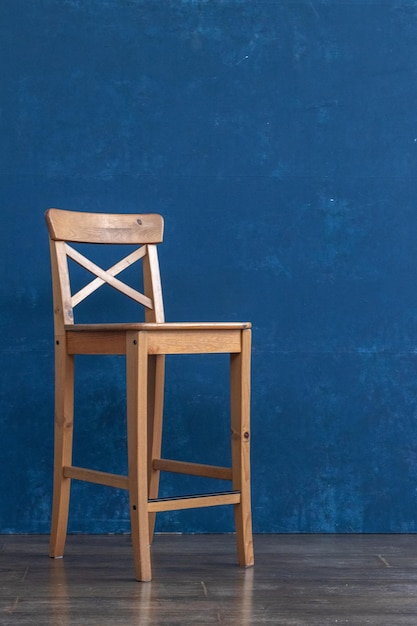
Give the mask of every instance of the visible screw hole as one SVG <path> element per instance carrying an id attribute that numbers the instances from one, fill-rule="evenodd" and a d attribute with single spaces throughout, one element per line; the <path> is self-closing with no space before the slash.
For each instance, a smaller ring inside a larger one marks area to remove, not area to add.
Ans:
<path id="1" fill-rule="evenodd" d="M 59 340 L 56 340 L 56 345 L 59 345 L 60 341 L 59 343 Z"/>
<path id="2" fill-rule="evenodd" d="M 133 344 L 136 345 L 137 345 L 137 340 L 133 340 Z"/>
<path id="3" fill-rule="evenodd" d="M 245 432 L 244 434 L 244 438 L 247 439 L 249 439 L 249 432 Z"/>
<path id="4" fill-rule="evenodd" d="M 142 220 L 141 219 L 137 219 L 137 223 L 140 225 L 142 225 Z"/>
<path id="5" fill-rule="evenodd" d="M 132 508 L 135 512 L 137 509 L 136 505 L 133 505 Z"/>

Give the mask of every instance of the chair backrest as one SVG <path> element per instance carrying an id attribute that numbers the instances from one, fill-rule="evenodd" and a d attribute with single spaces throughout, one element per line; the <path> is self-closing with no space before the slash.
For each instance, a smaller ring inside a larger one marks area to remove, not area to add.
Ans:
<path id="1" fill-rule="evenodd" d="M 55 328 L 58 333 L 65 331 L 63 326 L 74 323 L 74 309 L 77 305 L 103 285 L 107 284 L 145 307 L 145 322 L 164 323 L 164 314 L 161 284 L 156 244 L 161 243 L 163 239 L 163 217 L 157 214 L 105 214 L 69 211 L 52 208 L 46 212 L 45 217 L 49 232 L 51 255 Z M 69 244 L 110 244 L 139 246 L 108 269 L 103 269 Z M 143 293 L 115 277 L 138 260 L 142 260 L 143 274 Z M 68 258 L 95 276 L 93 280 L 76 292 L 72 293 Z"/>

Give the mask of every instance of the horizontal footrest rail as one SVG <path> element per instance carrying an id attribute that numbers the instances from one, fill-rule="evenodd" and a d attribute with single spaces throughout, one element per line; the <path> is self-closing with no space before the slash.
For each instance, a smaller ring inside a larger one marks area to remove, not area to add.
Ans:
<path id="1" fill-rule="evenodd" d="M 204 477 L 225 480 L 232 480 L 232 470 L 231 468 L 194 463 L 165 459 L 154 459 L 152 465 L 153 469 L 163 471 Z"/>
<path id="2" fill-rule="evenodd" d="M 240 500 L 240 491 L 222 491 L 218 493 L 202 494 L 163 498 L 158 498 L 148 501 L 148 509 L 149 513 L 157 513 L 161 511 L 178 511 L 182 509 L 195 509 L 204 507 L 215 506 L 230 504 L 239 504 Z M 129 481 L 128 477 L 95 470 L 86 469 L 82 467 L 65 466 L 63 470 L 65 478 L 71 478 L 109 487 L 115 487 L 118 489 L 129 489 Z M 216 468 L 219 469 L 229 469 L 227 468 Z"/>
<path id="3" fill-rule="evenodd" d="M 71 466 L 64 466 L 63 471 L 64 477 L 103 485 L 127 490 L 129 488 L 128 477 L 126 476 L 114 474 L 93 470 Z"/>
<path id="4" fill-rule="evenodd" d="M 148 501 L 148 512 L 156 512 L 176 510 L 198 508 L 222 505 L 239 504 L 241 499 L 240 491 L 231 491 L 208 494 L 202 494 L 186 496 L 162 498 Z"/>
<path id="5" fill-rule="evenodd" d="M 157 512 L 208 507 L 222 505 L 239 504 L 241 499 L 240 491 L 229 491 L 215 493 L 161 498 L 148 500 L 148 512 Z M 64 466 L 63 471 L 64 477 L 121 489 L 129 490 L 129 480 L 127 476 L 119 475 L 83 468 L 71 466 Z"/>

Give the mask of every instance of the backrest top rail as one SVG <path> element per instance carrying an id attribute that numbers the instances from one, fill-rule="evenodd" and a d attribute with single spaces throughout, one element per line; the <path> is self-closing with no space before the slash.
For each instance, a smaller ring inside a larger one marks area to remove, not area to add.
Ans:
<path id="1" fill-rule="evenodd" d="M 162 216 L 158 214 L 110 214 L 70 211 L 52 208 L 46 212 L 45 217 L 51 240 L 83 243 L 122 244 L 156 244 L 162 242 L 164 222 Z"/>

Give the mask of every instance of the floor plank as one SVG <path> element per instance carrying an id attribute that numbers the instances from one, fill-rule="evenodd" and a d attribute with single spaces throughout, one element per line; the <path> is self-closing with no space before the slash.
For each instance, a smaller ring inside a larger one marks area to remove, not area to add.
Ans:
<path id="1" fill-rule="evenodd" d="M 269 624 L 280 626 L 368 625 L 389 626 L 417 625 L 417 535 L 256 535 L 255 540 L 256 567 L 245 570 L 236 566 L 235 543 L 233 535 L 157 535 L 152 550 L 153 580 L 150 584 L 133 581 L 130 539 L 126 536 L 68 536 L 65 559 L 47 559 L 48 537 L 4 535 L 0 538 L 0 625 L 27 626 L 116 626 L 120 624 L 132 626 L 190 626 L 218 624 L 242 626 Z"/>

